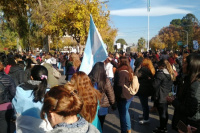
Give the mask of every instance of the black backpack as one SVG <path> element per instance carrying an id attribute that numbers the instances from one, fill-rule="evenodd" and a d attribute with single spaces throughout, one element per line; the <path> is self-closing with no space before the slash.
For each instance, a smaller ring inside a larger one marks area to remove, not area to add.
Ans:
<path id="1" fill-rule="evenodd" d="M 9 102 L 8 93 L 8 91 L 2 82 L 1 80 L 0 83 L 0 104 L 2 104 L 8 102 Z M 0 76 L 0 80 L 2 77 L 3 76 Z"/>

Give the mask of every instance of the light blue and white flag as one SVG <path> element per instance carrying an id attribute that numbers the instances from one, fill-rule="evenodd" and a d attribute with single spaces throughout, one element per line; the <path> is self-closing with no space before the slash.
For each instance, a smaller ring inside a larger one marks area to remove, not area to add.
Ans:
<path id="1" fill-rule="evenodd" d="M 102 62 L 107 58 L 108 54 L 106 48 L 106 46 L 103 41 L 96 27 L 92 18 L 92 15 L 90 15 L 90 27 L 88 36 L 83 58 L 79 71 L 82 71 L 86 73 L 87 74 L 89 74 L 93 67 L 95 63 L 100 62 Z"/>

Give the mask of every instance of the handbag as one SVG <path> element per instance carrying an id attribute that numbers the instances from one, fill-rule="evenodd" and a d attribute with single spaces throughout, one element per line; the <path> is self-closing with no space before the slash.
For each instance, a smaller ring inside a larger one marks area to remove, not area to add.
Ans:
<path id="1" fill-rule="evenodd" d="M 138 92 L 140 84 L 139 84 L 137 76 L 134 76 L 132 72 L 132 78 L 133 76 L 132 81 L 129 87 L 125 85 L 123 86 L 131 93 L 129 94 L 134 95 Z M 129 71 L 126 70 L 122 70 L 127 72 Z"/>

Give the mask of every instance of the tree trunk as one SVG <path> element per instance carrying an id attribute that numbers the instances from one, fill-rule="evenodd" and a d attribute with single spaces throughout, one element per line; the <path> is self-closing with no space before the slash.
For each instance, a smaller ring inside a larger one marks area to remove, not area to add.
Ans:
<path id="1" fill-rule="evenodd" d="M 43 41 L 43 51 L 45 52 L 49 52 L 50 50 L 50 35 L 46 35 L 46 36 Z"/>

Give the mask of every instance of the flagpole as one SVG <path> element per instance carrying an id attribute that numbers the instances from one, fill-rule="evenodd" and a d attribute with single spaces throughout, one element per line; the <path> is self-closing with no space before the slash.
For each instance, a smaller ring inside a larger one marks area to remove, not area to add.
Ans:
<path id="1" fill-rule="evenodd" d="M 148 13 L 148 42 L 147 47 L 147 51 L 149 51 L 149 11 Z"/>
<path id="2" fill-rule="evenodd" d="M 147 47 L 147 51 L 149 51 L 149 20 L 150 6 L 150 0 L 147 0 L 147 5 L 148 19 L 148 38 L 147 42 L 148 40 Z"/>

